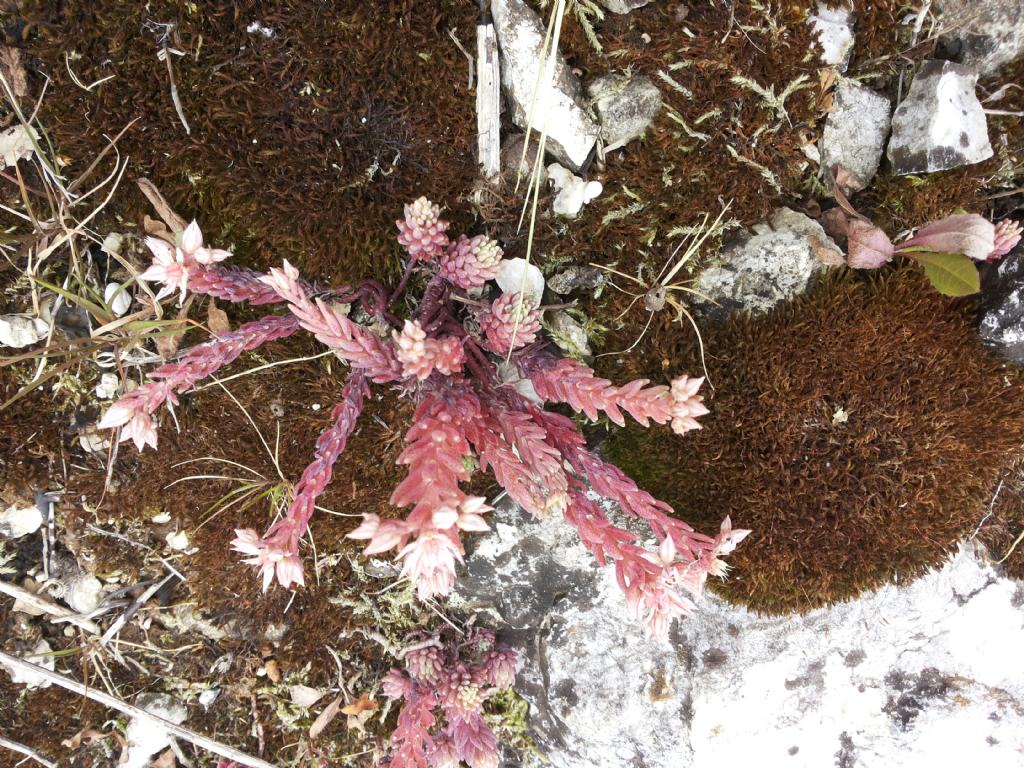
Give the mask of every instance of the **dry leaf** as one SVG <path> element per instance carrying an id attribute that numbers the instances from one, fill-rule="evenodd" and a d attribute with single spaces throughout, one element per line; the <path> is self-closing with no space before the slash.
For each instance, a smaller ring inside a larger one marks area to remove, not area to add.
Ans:
<path id="1" fill-rule="evenodd" d="M 219 336 L 231 332 L 231 326 L 226 313 L 221 309 L 216 306 L 215 301 L 211 299 L 208 307 L 207 318 L 207 324 L 212 334 Z"/>
<path id="2" fill-rule="evenodd" d="M 347 728 L 356 730 L 361 733 L 365 733 L 365 724 L 373 714 L 378 707 L 378 703 L 370 698 L 365 692 L 359 699 L 341 709 L 341 713 L 348 715 L 346 724 Z"/>
<path id="3" fill-rule="evenodd" d="M 310 727 L 309 735 L 311 739 L 315 739 L 337 715 L 340 710 L 342 701 L 342 697 L 338 696 L 325 708 Z"/>
<path id="4" fill-rule="evenodd" d="M 177 762 L 173 750 L 169 748 L 156 759 L 151 762 L 149 768 L 176 768 Z"/>
<path id="5" fill-rule="evenodd" d="M 87 728 L 78 732 L 68 739 L 62 740 L 61 745 L 73 751 L 77 751 L 83 743 L 90 744 L 96 741 L 106 738 L 106 734 L 100 732 L 92 729 Z"/>
<path id="6" fill-rule="evenodd" d="M 277 683 L 281 681 L 281 672 L 277 660 L 272 658 L 266 661 L 264 665 L 264 671 L 266 672 L 267 676 L 272 682 Z"/>
<path id="7" fill-rule="evenodd" d="M 137 180 L 137 184 L 142 192 L 153 206 L 159 216 L 166 224 L 172 232 L 183 232 L 187 225 L 187 221 L 177 214 L 151 181 L 144 177 Z"/>
<path id="8" fill-rule="evenodd" d="M 158 353 L 166 360 L 174 356 L 180 346 L 187 328 L 187 316 L 193 297 L 189 297 L 178 312 L 177 319 L 180 323 L 181 331 L 167 333 L 155 336 L 155 343 Z"/>
<path id="9" fill-rule="evenodd" d="M 27 78 L 20 54 L 18 49 L 10 46 L 0 45 L 0 71 L 9 84 L 16 99 L 20 101 L 28 95 Z"/>
<path id="10" fill-rule="evenodd" d="M 162 221 L 153 218 L 148 215 L 144 215 L 143 228 L 147 235 L 157 237 L 164 240 L 173 245 L 174 243 L 174 236 Z"/>

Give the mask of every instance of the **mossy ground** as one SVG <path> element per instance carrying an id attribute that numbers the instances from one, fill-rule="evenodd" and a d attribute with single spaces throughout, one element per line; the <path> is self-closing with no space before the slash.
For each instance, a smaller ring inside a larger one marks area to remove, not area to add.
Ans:
<path id="1" fill-rule="evenodd" d="M 829 280 L 810 295 L 757 320 L 739 316 L 705 335 L 710 393 L 702 430 L 679 437 L 633 427 L 611 434 L 605 444 L 609 457 L 699 530 L 711 530 L 728 514 L 735 525 L 755 531 L 729 559 L 736 572 L 715 590 L 767 613 L 803 610 L 846 598 L 890 580 L 910 578 L 935 565 L 980 524 L 1000 477 L 1006 477 L 1024 445 L 1024 376 L 982 349 L 967 306 L 937 295 L 918 272 L 904 269 L 870 278 L 849 275 Z M 701 369 L 696 350 L 664 327 L 653 330 L 650 347 L 661 353 L 635 356 L 636 372 L 657 376 L 664 364 L 694 371 Z M 1004 508 L 1007 528 L 1018 531 L 1023 522 L 1017 509 Z"/>
<path id="2" fill-rule="evenodd" d="M 392 226 L 403 204 L 424 193 L 445 205 L 456 230 L 487 231 L 502 238 L 508 256 L 526 255 L 515 195 L 503 188 L 473 206 L 475 117 L 465 58 L 449 37 L 449 29 L 471 50 L 476 3 L 446 0 L 321 3 L 308 0 L 220 3 L 28 0 L 3 13 L 3 25 L 26 59 L 34 94 L 49 79 L 40 114 L 73 179 L 134 119 L 117 148 L 131 159 L 129 174 L 99 222 L 102 231 L 138 232 L 150 208 L 131 182 L 149 176 L 181 215 L 198 218 L 212 243 L 235 246 L 237 263 L 262 268 L 290 258 L 311 278 L 339 282 L 392 273 L 401 259 Z M 877 283 L 839 283 L 764 325 L 705 329 L 716 393 L 704 432 L 678 439 L 628 430 L 612 441 L 625 467 L 701 529 L 710 532 L 726 513 L 757 531 L 731 559 L 738 570 L 726 593 L 768 610 L 803 608 L 933 563 L 972 524 L 1020 440 L 1020 383 L 977 349 L 965 307 L 940 299 L 906 275 Z M 659 268 L 681 239 L 667 235 L 731 204 L 729 216 L 748 226 L 781 203 L 814 214 L 822 192 L 800 147 L 819 130 L 827 105 L 805 16 L 812 4 L 693 3 L 684 24 L 677 20 L 678 3 L 655 2 L 626 16 L 612 14 L 597 28 L 604 50 L 598 54 L 574 21 L 566 23 L 563 49 L 585 79 L 623 68 L 646 73 L 661 87 L 667 107 L 645 137 L 586 169 L 606 190 L 574 223 L 541 216 L 534 253 L 541 265 L 597 262 L 630 273 Z M 384 584 L 363 581 L 356 547 L 342 539 L 355 520 L 320 513 L 313 524 L 317 553 L 326 560 L 318 582 L 295 597 L 261 595 L 250 571 L 226 551 L 234 527 L 266 524 L 267 505 L 224 513 L 199 528 L 206 510 L 230 488 L 224 481 L 169 483 L 214 464 L 173 465 L 210 455 L 237 461 L 277 480 L 273 464 L 235 403 L 216 387 L 187 398 L 178 412 L 181 431 L 164 424 L 159 455 L 123 447 L 106 494 L 104 461 L 84 454 L 74 440 L 98 413 L 96 404 L 43 389 L 0 414 L 0 468 L 5 486 L 33 489 L 49 480 L 67 489 L 58 517 L 101 574 L 120 571 L 126 581 L 162 569 L 141 550 L 88 529 L 87 523 L 161 549 L 167 528 L 150 523 L 156 511 L 166 511 L 200 551 L 175 557 L 190 579 L 173 594 L 214 619 L 236 618 L 236 634 L 175 658 L 180 679 L 205 680 L 215 659 L 230 651 L 243 673 L 263 665 L 261 632 L 284 616 L 291 629 L 274 652 L 286 675 L 313 661 L 307 684 L 330 685 L 335 671 L 325 644 L 369 674 L 383 665 L 380 648 L 359 632 L 384 624 L 404 632 L 420 616 L 399 605 L 365 604 Z M 961 209 L 1005 214 L 1020 198 L 989 196 L 1013 186 L 1024 137 L 1020 121 L 992 115 L 997 157 L 983 164 L 917 179 L 896 179 L 886 169 L 854 203 L 894 233 Z M 279 454 L 281 470 L 293 482 L 305 466 L 343 380 L 321 360 L 276 368 L 228 384 Z M 387 505 L 409 407 L 388 396 L 370 406 L 322 504 L 340 513 L 398 513 Z M 930 43 L 909 48 L 904 1 L 857 2 L 857 50 L 850 74 L 895 97 L 900 69 L 931 54 Z M 22 694 L 0 674 L 0 695 L 18 703 L 8 736 L 61 755 L 60 740 L 104 722 L 105 711 L 58 691 Z M 697 369 L 692 331 L 662 315 L 631 354 L 600 358 L 600 372 L 617 380 L 641 373 L 658 380 Z M 300 739 L 274 719 L 284 692 L 231 691 L 222 710 L 203 715 L 202 730 L 254 751 L 253 721 L 264 726 L 268 755 Z M 580 301 L 593 319 L 610 327 L 604 350 L 626 349 L 639 337 L 649 315 L 637 306 L 614 323 L 631 298 L 608 288 L 600 298 Z M 1007 482 L 981 535 L 1001 555 L 1024 525 L 1020 485 Z M 157 58 L 168 23 L 175 81 L 192 134 L 186 135 L 172 104 L 166 65 Z M 784 115 L 734 76 L 780 91 L 805 75 L 807 85 L 786 99 Z M 335 756 L 358 750 L 340 718 L 324 734 Z M 313 344 L 291 340 L 267 348 L 268 360 L 319 352 Z M 119 669 L 113 677 L 125 696 L 157 683 Z M 1024 74 L 1024 63 L 980 84 L 986 94 Z M 836 340 L 861 353 L 872 338 L 885 356 L 858 363 Z M 1011 88 L 996 106 L 1009 111 L 1024 109 L 1024 92 Z M 852 465 L 845 473 L 819 462 L 839 449 Z M 0 368 L 5 397 L 25 378 Z M 149 636 L 164 652 L 179 645 L 172 634 Z M 833 405 L 850 411 L 848 425 L 831 425 Z M 225 373 L 229 375 L 264 361 L 249 354 Z M 819 344 L 790 352 L 793 337 L 816 338 Z M 750 340 L 768 333 L 775 359 Z M 115 75 L 90 91 L 74 84 L 69 67 L 84 85 Z M 1024 546 L 1006 564 L 1021 574 Z M 964 364 L 978 365 L 984 376 L 965 377 Z M 865 499 L 844 515 L 843 498 Z M 230 309 L 233 322 L 251 319 L 245 310 Z M 253 21 L 274 32 L 245 31 Z"/>

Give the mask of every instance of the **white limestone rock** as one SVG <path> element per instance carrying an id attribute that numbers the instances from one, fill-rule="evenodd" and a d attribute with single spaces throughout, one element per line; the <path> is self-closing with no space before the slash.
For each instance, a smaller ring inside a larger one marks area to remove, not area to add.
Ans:
<path id="1" fill-rule="evenodd" d="M 892 132 L 887 155 L 897 175 L 926 173 L 945 170 L 984 161 L 994 155 L 988 136 L 986 116 L 975 92 L 978 76 L 977 71 L 948 61 L 929 61 L 924 64 L 912 82 L 909 92 L 897 108 L 892 120 Z"/>
<path id="2" fill-rule="evenodd" d="M 809 15 L 807 21 L 812 25 L 822 51 L 820 57 L 823 64 L 836 68 L 841 72 L 846 70 L 853 51 L 854 39 L 854 19 L 852 11 L 846 7 L 819 2 L 815 12 Z"/>
<path id="3" fill-rule="evenodd" d="M 47 336 L 49 328 L 46 322 L 40 319 L 34 319 L 20 315 L 5 315 L 0 317 L 0 346 L 15 348 L 24 348 L 36 343 L 43 339 Z"/>
<path id="4" fill-rule="evenodd" d="M 169 746 L 171 738 L 167 731 L 158 724 L 146 719 L 136 717 L 130 720 L 125 732 L 127 743 L 127 754 L 121 764 L 122 768 L 143 768 L 148 765 L 150 757 Z M 167 694 L 141 693 L 136 698 L 135 705 L 150 714 L 179 725 L 187 719 L 187 708 L 181 703 Z"/>
<path id="5" fill-rule="evenodd" d="M 817 222 L 802 214 L 787 208 L 779 208 L 769 221 L 755 226 L 752 232 L 744 232 L 724 246 L 718 258 L 699 274 L 695 289 L 717 303 L 713 305 L 694 296 L 694 303 L 706 314 L 719 318 L 734 308 L 757 314 L 768 312 L 778 304 L 805 291 L 814 278 L 830 266 L 843 263 L 843 253 Z"/>
<path id="6" fill-rule="evenodd" d="M 13 504 L 0 514 L 0 535 L 12 539 L 16 539 L 36 532 L 42 526 L 42 513 L 36 504 L 21 505 Z"/>
<path id="7" fill-rule="evenodd" d="M 597 0 L 597 3 L 613 13 L 624 14 L 648 4 L 651 0 Z"/>
<path id="8" fill-rule="evenodd" d="M 1002 66 L 1018 58 L 1024 51 L 1024 3 L 1019 0 L 938 0 L 936 7 L 940 13 L 939 19 L 949 31 L 946 37 L 955 43 L 957 60 L 975 68 L 985 74 L 995 72 Z"/>
<path id="9" fill-rule="evenodd" d="M 606 151 L 612 151 L 642 136 L 657 117 L 661 109 L 662 95 L 652 80 L 645 75 L 630 75 L 610 73 L 598 78 L 587 86 L 587 94 L 601 124 L 601 135 Z"/>
<path id="10" fill-rule="evenodd" d="M 15 667 L 0 661 L 0 665 L 10 674 L 12 682 L 23 685 L 29 689 L 50 687 L 52 683 L 47 679 L 36 672 Z M 51 671 L 55 670 L 55 658 L 52 654 L 53 650 L 49 643 L 44 639 L 40 639 L 29 654 L 21 654 L 25 660 L 35 665 Z"/>
<path id="11" fill-rule="evenodd" d="M 599 130 L 581 104 L 579 82 L 559 53 L 552 72 L 546 72 L 540 79 L 541 86 L 538 93 L 538 75 L 544 66 L 543 47 L 545 28 L 533 10 L 522 0 L 491 0 L 491 12 L 500 48 L 502 83 L 512 106 L 512 117 L 515 124 L 526 129 L 533 111 L 533 130 L 548 132 L 547 148 L 556 158 L 578 171 L 592 152 Z"/>
<path id="12" fill-rule="evenodd" d="M 576 218 L 584 205 L 596 198 L 603 190 L 603 185 L 597 181 L 586 181 L 557 163 L 552 163 L 547 168 L 547 177 L 552 186 L 558 192 L 552 204 L 552 208 L 555 214 L 569 218 Z"/>
<path id="13" fill-rule="evenodd" d="M 823 132 L 821 152 L 821 165 L 822 175 L 828 178 L 833 166 L 838 164 L 850 174 L 847 193 L 861 190 L 868 186 L 878 169 L 884 150 L 891 123 L 891 104 L 888 98 L 853 80 L 842 78 L 838 82 L 834 92 L 833 105 L 828 115 Z"/>
<path id="14" fill-rule="evenodd" d="M 832 765 L 895 768 L 975 764 L 1010 768 L 1019 764 L 1024 734 L 1024 586 L 999 574 L 973 547 L 965 547 L 943 567 L 908 585 L 889 585 L 851 601 L 802 615 L 763 617 L 707 594 L 695 615 L 671 631 L 668 645 L 647 638 L 629 612 L 610 565 L 600 569 L 578 541 L 575 532 L 559 517 L 538 521 L 514 507 L 503 506 L 493 515 L 493 531 L 478 539 L 457 586 L 457 603 L 495 625 L 526 657 L 515 688 L 530 702 L 530 727 L 537 748 L 558 768 L 708 768 L 753 764 L 784 768 L 818 768 Z"/>
<path id="15" fill-rule="evenodd" d="M 521 258 L 501 260 L 495 280 L 503 293 L 522 293 L 527 301 L 535 307 L 541 305 L 545 283 L 544 277 L 539 268 Z"/>

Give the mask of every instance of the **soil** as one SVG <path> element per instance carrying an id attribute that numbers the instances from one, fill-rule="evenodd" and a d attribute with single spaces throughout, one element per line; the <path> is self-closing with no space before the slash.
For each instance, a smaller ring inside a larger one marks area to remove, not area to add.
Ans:
<path id="1" fill-rule="evenodd" d="M 198 218 L 210 243 L 234 249 L 233 263 L 263 270 L 289 259 L 310 278 L 333 284 L 395 276 L 402 262 L 394 224 L 404 205 L 423 194 L 442 204 L 455 230 L 498 237 L 508 257 L 525 256 L 527 238 L 516 228 L 522 199 L 510 187 L 486 188 L 477 196 L 475 98 L 465 57 L 451 37 L 473 51 L 476 3 L 460 0 L 137 2 L 130 0 L 25 0 L 0 4 L 5 43 L 21 52 L 33 101 L 47 84 L 38 112 L 69 179 L 80 176 L 120 132 L 116 153 L 130 159 L 127 174 L 93 228 L 138 236 L 154 212 L 134 181 L 148 177 L 181 216 Z M 388 502 L 412 405 L 379 387 L 324 497 L 313 528 L 315 547 L 303 553 L 316 577 L 306 590 L 261 592 L 250 567 L 240 564 L 228 546 L 237 527 L 265 528 L 273 514 L 266 498 L 218 511 L 239 481 L 183 478 L 193 474 L 249 477 L 258 493 L 299 477 L 345 380 L 337 360 L 325 357 L 269 368 L 225 384 L 181 398 L 176 425 L 162 425 L 159 453 L 121 446 L 116 457 L 85 452 L 80 442 L 105 406 L 91 393 L 102 371 L 89 364 L 76 366 L 0 411 L 0 473 L 3 507 L 46 489 L 62 491 L 56 514 L 59 547 L 101 578 L 126 587 L 167 575 L 168 563 L 187 577 L 159 593 L 123 631 L 124 648 L 149 674 L 94 648 L 94 640 L 39 622 L 54 647 L 70 651 L 57 666 L 103 686 L 93 666 L 104 658 L 107 682 L 127 701 L 143 690 L 170 690 L 189 703 L 189 725 L 233 746 L 298 765 L 369 765 L 395 715 L 371 719 L 364 735 L 339 716 L 316 741 L 307 732 L 320 707 L 299 713 L 288 705 L 290 684 L 328 687 L 337 683 L 336 652 L 352 695 L 372 693 L 392 661 L 375 636 L 393 640 L 439 624 L 438 616 L 392 585 L 396 572 L 367 560 L 346 536 L 361 513 L 400 515 Z M 748 227 L 782 204 L 815 216 L 832 204 L 802 148 L 819 134 L 831 98 L 805 18 L 809 4 L 693 3 L 681 22 L 681 2 L 654 2 L 625 16 L 610 14 L 596 29 L 603 51 L 596 51 L 578 21 L 566 20 L 562 49 L 585 82 L 614 69 L 647 73 L 662 90 L 666 107 L 644 137 L 588 166 L 586 176 L 603 182 L 606 191 L 571 222 L 541 215 L 533 252 L 544 271 L 593 262 L 649 280 L 683 238 L 669 233 L 729 207 L 726 218 Z M 1019 170 L 1024 123 L 996 114 L 989 121 L 997 156 L 978 165 L 923 177 L 894 177 L 884 163 L 876 181 L 852 202 L 893 235 L 960 209 L 1001 218 L 1021 206 Z M 102 766 L 117 758 L 119 727 L 107 710 L 55 688 L 29 692 L 0 673 L 0 693 L 9 703 L 3 734 L 68 765 Z M 896 99 L 901 75 L 935 51 L 934 39 L 911 46 L 903 1 L 857 2 L 856 54 L 848 73 Z M 663 381 L 693 349 L 693 331 L 662 314 L 632 353 L 597 358 L 598 372 L 618 382 L 640 374 Z M 577 297 L 579 307 L 604 331 L 602 352 L 624 350 L 641 336 L 651 316 L 630 295 L 608 286 L 600 295 Z M 983 536 L 997 553 L 1009 550 L 1020 529 L 1024 482 L 987 467 L 974 497 L 990 499 L 1000 477 L 1006 478 Z M 242 356 L 223 376 L 323 351 L 302 336 Z M 25 311 L 26 285 L 2 262 L 4 312 Z M 0 368 L 0 396 L 7 401 L 31 378 L 31 363 Z M 14 553 L 12 579 L 39 569 L 38 538 Z M 1024 77 L 1024 60 L 979 83 L 985 95 Z M 779 110 L 735 77 L 779 92 L 806 77 Z M 7 598 L 0 601 L 0 634 L 13 645 L 17 619 Z M 995 106 L 1010 112 L 1024 110 L 1024 90 L 1010 88 Z M 4 205 L 20 205 L 18 186 L 8 173 L 0 182 Z M 168 549 L 165 536 L 180 530 L 189 536 L 185 553 Z M 232 325 L 254 318 L 251 309 L 227 307 Z M 739 584 L 749 584 L 759 562 L 749 558 L 741 567 Z M 198 703 L 199 692 L 216 687 L 221 695 L 208 709 Z M 690 266 L 695 269 L 718 250 L 713 237 Z M 929 552 L 948 549 L 955 533 L 945 528 Z M 30 233 L 19 229 L 18 258 L 26 259 Z M 1024 545 L 1006 563 L 1021 574 Z M 188 132 L 170 97 L 172 75 Z M 197 303 L 191 316 L 205 322 L 207 306 Z M 200 342 L 204 334 L 191 330 L 182 346 Z M 64 279 L 70 268 L 57 264 L 53 278 Z M 708 136 L 695 139 L 678 120 Z M 93 263 L 108 265 L 97 246 Z M 217 764 L 204 754 L 196 765 Z"/>

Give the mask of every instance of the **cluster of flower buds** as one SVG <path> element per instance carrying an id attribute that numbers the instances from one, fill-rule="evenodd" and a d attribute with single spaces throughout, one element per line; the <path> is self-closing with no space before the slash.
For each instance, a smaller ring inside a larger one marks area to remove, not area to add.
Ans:
<path id="1" fill-rule="evenodd" d="M 462 289 L 467 290 L 480 287 L 496 277 L 503 257 L 503 252 L 496 242 L 484 235 L 478 235 L 472 238 L 462 235 L 449 245 L 446 252 L 440 260 L 440 274 Z"/>
<path id="2" fill-rule="evenodd" d="M 181 302 L 185 298 L 190 276 L 197 269 L 223 261 L 231 255 L 227 250 L 205 248 L 202 232 L 196 221 L 192 221 L 180 235 L 180 242 L 175 246 L 162 239 L 150 236 L 146 238 L 146 243 L 153 255 L 153 262 L 149 268 L 140 275 L 140 279 L 162 283 L 165 285 L 157 295 L 158 299 L 179 290 Z"/>
<path id="3" fill-rule="evenodd" d="M 404 701 L 397 727 L 390 739 L 392 750 L 390 765 L 394 768 L 425 766 L 432 768 L 456 768 L 462 760 L 472 768 L 496 768 L 500 758 L 496 739 L 482 716 L 483 703 L 495 693 L 514 684 L 517 659 L 511 650 L 495 647 L 493 632 L 476 628 L 464 642 L 443 647 L 438 639 L 420 643 L 404 654 L 405 670 L 393 669 L 383 679 L 382 690 L 391 699 Z M 445 719 L 443 724 L 438 722 L 437 710 Z"/>
<path id="4" fill-rule="evenodd" d="M 462 370 L 465 359 L 463 347 L 458 339 L 450 337 L 442 339 L 428 338 L 419 321 L 406 320 L 402 331 L 393 331 L 393 337 L 396 347 L 396 357 L 402 365 L 403 375 L 423 381 L 435 370 L 447 377 Z"/>
<path id="5" fill-rule="evenodd" d="M 395 222 L 400 232 L 398 239 L 413 260 L 427 260 L 435 258 L 444 252 L 449 243 L 447 232 L 448 222 L 440 218 L 440 207 L 423 196 L 404 207 L 405 218 Z"/>

